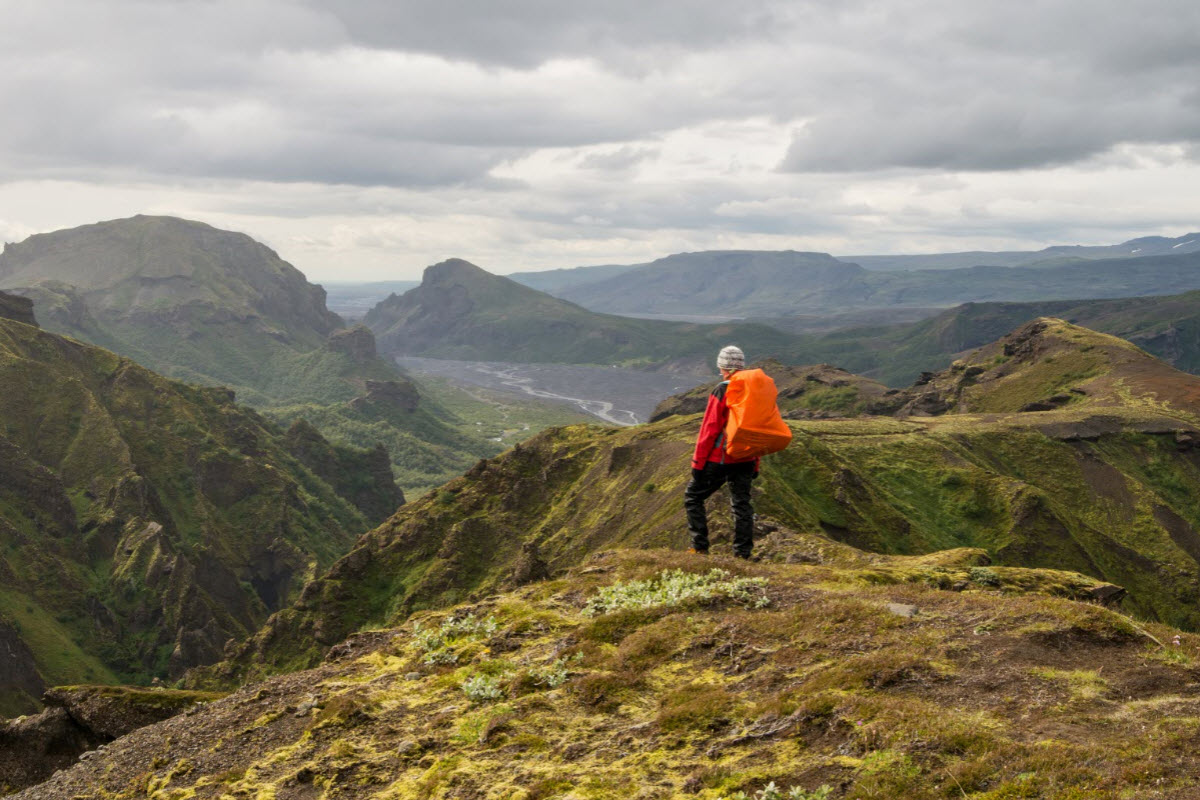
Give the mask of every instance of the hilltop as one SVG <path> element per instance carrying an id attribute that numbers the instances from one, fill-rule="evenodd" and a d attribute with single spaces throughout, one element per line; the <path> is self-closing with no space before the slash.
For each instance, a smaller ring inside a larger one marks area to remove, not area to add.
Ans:
<path id="1" fill-rule="evenodd" d="M 219 659 L 227 641 L 251 634 L 270 614 L 294 600 L 304 582 L 341 556 L 358 535 L 392 513 L 405 500 L 394 484 L 385 454 L 332 445 L 313 430 L 284 433 L 252 411 L 234 403 L 231 391 L 172 382 L 112 353 L 37 329 L 19 319 L 0 318 L 0 523 L 0 636 L 16 659 L 0 682 L 0 710 L 12 713 L 33 707 L 44 684 L 109 681 L 147 681 Z M 0 292 L 0 307 L 23 305 Z"/>
<path id="2" fill-rule="evenodd" d="M 493 274 L 458 258 L 427 267 L 420 286 L 399 296 L 393 294 L 370 311 L 363 320 L 374 332 L 383 351 L 396 354 L 475 360 L 572 363 L 683 367 L 711 372 L 708 362 L 720 347 L 735 339 L 755 353 L 784 355 L 795 338 L 767 326 L 747 324 L 702 325 L 643 320 L 596 313 Z"/>
<path id="3" fill-rule="evenodd" d="M 913 398 L 906 410 L 930 413 L 977 413 L 1051 410 L 1072 407 L 1097 411 L 1103 407 L 1166 410 L 1194 420 L 1200 412 L 1200 377 L 1175 370 L 1126 340 L 1050 318 L 1038 318 L 999 340 L 974 351 L 939 373 L 926 373 L 909 392 Z"/>
<path id="4" fill-rule="evenodd" d="M 608 552 L 554 578 L 349 638 L 314 669 L 268 680 L 126 736 L 15 800 L 173 796 L 440 798 L 736 798 L 759 792 L 808 800 L 860 797 L 989 797 L 1188 798 L 1198 760 L 1190 744 L 1196 710 L 1197 638 L 1069 598 L 1103 587 L 1072 573 L 978 566 L 978 554 L 963 550 L 935 559 L 879 558 L 868 564 L 825 544 L 818 563 L 754 565 L 658 550 Z"/>

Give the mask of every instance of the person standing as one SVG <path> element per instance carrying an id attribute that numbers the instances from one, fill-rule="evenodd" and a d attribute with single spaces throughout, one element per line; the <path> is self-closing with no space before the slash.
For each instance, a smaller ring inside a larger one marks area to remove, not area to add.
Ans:
<path id="1" fill-rule="evenodd" d="M 753 528 L 754 516 L 751 500 L 751 486 L 759 471 L 759 458 L 736 460 L 728 458 L 725 449 L 725 430 L 730 411 L 725 399 L 730 377 L 745 366 L 744 352 L 732 344 L 720 349 L 716 364 L 723 380 L 710 394 L 698 436 L 692 462 L 692 476 L 685 490 L 685 507 L 692 552 L 704 554 L 709 550 L 708 528 L 705 501 L 728 482 L 735 524 L 733 546 L 734 556 L 750 559 L 753 547 Z"/>

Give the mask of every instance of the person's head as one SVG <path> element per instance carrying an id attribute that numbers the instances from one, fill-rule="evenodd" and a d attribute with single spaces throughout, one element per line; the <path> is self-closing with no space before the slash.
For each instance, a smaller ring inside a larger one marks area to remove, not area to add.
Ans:
<path id="1" fill-rule="evenodd" d="M 723 377 L 727 379 L 735 372 L 745 367 L 745 357 L 743 352 L 740 348 L 730 345 L 721 349 L 718 355 L 716 365 Z"/>

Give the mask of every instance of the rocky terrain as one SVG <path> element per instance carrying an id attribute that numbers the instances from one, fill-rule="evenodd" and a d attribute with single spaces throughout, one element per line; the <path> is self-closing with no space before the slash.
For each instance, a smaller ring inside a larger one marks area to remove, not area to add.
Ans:
<path id="1" fill-rule="evenodd" d="M 236 693 L 124 736 L 17 797 L 58 798 L 188 797 L 573 798 L 775 797 L 1188 798 L 1195 789 L 1194 720 L 1200 700 L 1200 615 L 1200 378 L 1175 370 L 1123 340 L 1043 317 L 898 392 L 827 366 L 803 369 L 773 365 L 795 436 L 792 447 L 765 460 L 756 488 L 758 564 L 729 559 L 729 511 L 713 498 L 713 557 L 683 555 L 682 491 L 697 420 L 685 395 L 655 424 L 619 429 L 581 425 L 548 430 L 409 504 L 365 536 L 244 642 L 227 646 L 223 663 L 191 669 L 183 681 L 190 689 Z M 288 436 L 302 443 L 313 434 L 299 426 Z"/>
<path id="2" fill-rule="evenodd" d="M 182 716 L 134 732 L 42 784 L 14 796 L 20 800 L 165 797 L 544 798 L 733 798 L 765 791 L 792 798 L 1192 797 L 1195 784 L 1194 720 L 1199 702 L 1196 635 L 1133 619 L 1086 600 L 1104 586 L 1074 573 L 989 566 L 979 550 L 956 550 L 925 558 L 872 556 L 815 535 L 775 528 L 763 544 L 792 558 L 758 565 L 655 549 L 600 553 L 559 576 L 352 637 L 332 648 L 314 669 L 271 678 Z"/>

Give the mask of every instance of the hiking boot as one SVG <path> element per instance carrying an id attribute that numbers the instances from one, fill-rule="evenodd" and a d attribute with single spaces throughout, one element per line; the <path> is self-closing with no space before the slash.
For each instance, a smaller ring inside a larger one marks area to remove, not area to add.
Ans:
<path id="1" fill-rule="evenodd" d="M 746 555 L 735 553 L 735 557 L 739 559 L 748 561 L 754 563 L 761 562 L 761 556 L 753 555 Z"/>

